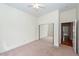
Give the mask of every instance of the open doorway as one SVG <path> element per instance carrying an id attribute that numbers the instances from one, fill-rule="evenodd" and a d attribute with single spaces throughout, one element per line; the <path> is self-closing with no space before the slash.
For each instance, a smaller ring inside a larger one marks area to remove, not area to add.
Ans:
<path id="1" fill-rule="evenodd" d="M 73 47 L 73 22 L 69 22 L 67 23 L 61 23 L 61 44 Z"/>
<path id="2" fill-rule="evenodd" d="M 40 24 L 39 27 L 39 40 L 44 40 L 48 42 L 53 43 L 54 41 L 54 24 L 52 23 L 48 23 L 50 24 Z"/>

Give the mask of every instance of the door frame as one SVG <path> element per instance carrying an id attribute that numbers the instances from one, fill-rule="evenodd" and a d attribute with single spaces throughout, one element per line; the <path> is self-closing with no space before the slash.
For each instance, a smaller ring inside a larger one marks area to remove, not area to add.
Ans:
<path id="1" fill-rule="evenodd" d="M 78 28 L 77 21 L 77 20 L 73 21 L 68 21 L 74 23 L 75 23 L 75 34 L 73 32 L 73 35 L 75 35 L 75 39 L 75 43 L 72 44 L 76 47 L 73 47 L 73 48 L 76 54 L 77 52 L 78 54 L 78 37 L 77 39 L 78 35 L 77 37 L 78 33 L 77 34 L 78 31 L 77 26 Z M 61 33 L 61 24 L 64 23 L 69 23 L 67 22 L 60 22 L 60 46 L 61 44 L 61 38 L 62 40 Z"/>

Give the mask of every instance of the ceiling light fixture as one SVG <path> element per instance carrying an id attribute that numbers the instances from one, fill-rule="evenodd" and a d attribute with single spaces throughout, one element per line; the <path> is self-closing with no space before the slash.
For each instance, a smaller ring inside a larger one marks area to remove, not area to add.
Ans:
<path id="1" fill-rule="evenodd" d="M 31 7 L 37 10 L 40 8 L 44 8 L 46 7 L 42 4 L 38 3 L 33 3 L 27 6 L 30 7 Z"/>
<path id="2" fill-rule="evenodd" d="M 40 8 L 41 4 L 37 3 L 33 3 L 32 6 L 33 4 L 33 8 L 37 9 Z"/>

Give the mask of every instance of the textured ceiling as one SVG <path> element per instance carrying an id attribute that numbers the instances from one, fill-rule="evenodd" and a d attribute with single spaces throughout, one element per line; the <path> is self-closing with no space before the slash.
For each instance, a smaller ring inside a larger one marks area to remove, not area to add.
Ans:
<path id="1" fill-rule="evenodd" d="M 67 9 L 75 8 L 77 5 L 77 3 L 42 3 L 42 4 L 46 7 L 42 8 L 37 9 L 37 10 L 31 7 L 27 7 L 32 4 L 30 3 L 6 3 L 6 5 L 8 5 L 12 7 L 16 8 L 23 11 L 33 15 L 36 16 L 40 16 L 55 10 L 58 9 L 61 11 L 63 11 Z M 40 4 L 41 4 L 41 3 L 40 3 Z"/>

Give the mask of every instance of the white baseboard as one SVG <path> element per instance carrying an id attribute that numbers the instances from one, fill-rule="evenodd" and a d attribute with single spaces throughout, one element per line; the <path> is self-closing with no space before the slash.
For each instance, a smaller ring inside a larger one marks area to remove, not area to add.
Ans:
<path id="1" fill-rule="evenodd" d="M 30 40 L 29 42 L 25 42 L 18 45 L 14 47 L 8 48 L 9 49 L 6 48 L 1 51 L 0 52 L 1 53 L 3 53 L 9 51 L 13 49 L 15 49 L 24 45 L 32 42 L 36 40 L 38 39 L 36 39 L 34 40 Z"/>

